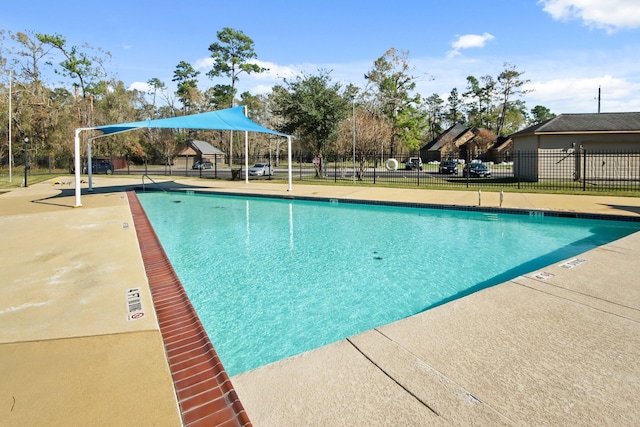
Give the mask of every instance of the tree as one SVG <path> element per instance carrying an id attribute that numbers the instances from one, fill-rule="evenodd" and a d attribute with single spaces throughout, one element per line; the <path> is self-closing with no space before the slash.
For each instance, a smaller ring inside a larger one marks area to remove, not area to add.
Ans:
<path id="1" fill-rule="evenodd" d="M 214 61 L 213 68 L 207 73 L 210 78 L 225 76 L 230 77 L 231 81 L 231 107 L 233 107 L 236 93 L 235 85 L 238 80 L 238 75 L 244 72 L 248 74 L 265 72 L 268 70 L 251 61 L 258 58 L 254 50 L 254 41 L 240 30 L 236 30 L 226 27 L 217 33 L 217 37 L 219 41 L 214 43 L 209 46 L 209 50 Z"/>
<path id="2" fill-rule="evenodd" d="M 556 115 L 551 112 L 549 108 L 539 105 L 538 105 L 531 109 L 531 116 L 528 122 L 529 125 L 533 125 L 538 124 L 556 117 Z"/>
<path id="3" fill-rule="evenodd" d="M 427 110 L 427 114 L 429 125 L 429 140 L 435 139 L 443 130 L 442 122 L 444 115 L 443 104 L 444 106 L 444 101 L 438 94 L 434 93 L 430 97 L 426 98 L 425 102 Z"/>
<path id="4" fill-rule="evenodd" d="M 389 150 L 390 157 L 394 157 L 397 143 L 401 142 L 411 150 L 418 148 L 420 143 L 419 135 L 424 125 L 424 114 L 418 108 L 421 98 L 419 94 L 413 94 L 416 85 L 415 77 L 409 74 L 410 66 L 408 60 L 409 53 L 391 48 L 381 57 L 376 60 L 372 69 L 365 77 L 372 86 L 373 91 L 371 95 L 378 108 L 392 123 L 392 132 Z"/>
<path id="5" fill-rule="evenodd" d="M 235 86 L 238 79 L 238 75 L 244 72 L 248 74 L 255 73 L 260 73 L 268 70 L 253 62 L 249 61 L 256 59 L 257 55 L 254 50 L 254 41 L 240 30 L 236 30 L 226 27 L 217 32 L 218 41 L 209 46 L 209 50 L 214 61 L 213 68 L 207 73 L 210 78 L 218 77 L 223 75 L 231 78 L 231 88 L 230 93 L 231 107 L 235 107 L 235 99 L 236 91 Z M 229 165 L 232 166 L 233 150 L 233 132 L 230 132 L 229 149 Z"/>
<path id="6" fill-rule="evenodd" d="M 447 100 L 448 102 L 448 110 L 445 114 L 445 120 L 448 126 L 451 126 L 458 123 L 464 123 L 464 112 L 463 114 L 464 103 L 459 94 L 457 88 L 453 88 Z"/>
<path id="7" fill-rule="evenodd" d="M 95 88 L 99 86 L 99 73 L 97 69 L 93 67 L 93 62 L 86 52 L 82 51 L 76 46 L 67 47 L 65 38 L 57 34 L 50 35 L 44 34 L 37 34 L 38 40 L 44 44 L 50 45 L 60 51 L 64 58 L 59 64 L 62 69 L 56 70 L 59 74 L 77 81 L 73 86 L 80 89 L 83 99 L 96 94 Z M 89 48 L 86 44 L 84 48 Z"/>
<path id="8" fill-rule="evenodd" d="M 468 120 L 471 125 L 478 128 L 482 128 L 495 129 L 495 111 L 493 103 L 496 95 L 495 91 L 496 83 L 492 76 L 486 75 L 479 79 L 474 76 L 467 76 L 467 91 L 462 95 L 468 100 L 467 104 L 468 108 Z"/>
<path id="9" fill-rule="evenodd" d="M 177 89 L 176 93 L 183 106 L 183 114 L 186 114 L 197 101 L 199 97 L 197 85 L 198 83 L 197 76 L 201 73 L 195 70 L 191 65 L 185 61 L 181 61 L 176 67 L 172 81 L 177 83 Z"/>
<path id="10" fill-rule="evenodd" d="M 512 107 L 512 98 L 522 96 L 531 91 L 521 88 L 530 80 L 523 80 L 522 77 L 524 73 L 517 70 L 516 67 L 508 63 L 504 63 L 504 70 L 497 76 L 497 89 L 496 89 L 500 96 L 501 110 L 496 131 L 496 134 L 500 136 L 502 133 L 505 123 L 507 112 Z"/>
<path id="11" fill-rule="evenodd" d="M 352 153 L 355 148 L 355 160 L 358 164 L 357 180 L 361 180 L 364 175 L 365 166 L 368 159 L 373 158 L 379 150 L 379 143 L 390 138 L 392 129 L 390 121 L 384 116 L 368 109 L 366 105 L 358 105 L 354 104 L 352 110 L 352 115 L 345 120 L 340 124 L 338 141 L 336 143 L 337 151 L 345 155 Z"/>
<path id="12" fill-rule="evenodd" d="M 338 135 L 338 124 L 347 117 L 349 109 L 349 102 L 340 94 L 341 84 L 331 82 L 330 72 L 320 69 L 316 75 L 304 74 L 291 81 L 284 78 L 284 86 L 277 86 L 273 88 L 272 103 L 272 111 L 281 117 L 281 122 L 278 127 L 283 133 L 292 134 L 297 134 L 301 140 L 308 144 L 314 156 L 320 158 L 320 163 L 316 165 L 316 176 L 323 177 L 322 167 L 327 148 L 335 141 Z"/>

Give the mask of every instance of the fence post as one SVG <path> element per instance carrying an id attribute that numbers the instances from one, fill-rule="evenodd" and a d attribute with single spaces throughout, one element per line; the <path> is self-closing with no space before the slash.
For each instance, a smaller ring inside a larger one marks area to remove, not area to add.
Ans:
<path id="1" fill-rule="evenodd" d="M 583 168 L 582 172 L 583 178 L 583 191 L 586 191 L 586 177 L 587 151 L 581 145 L 581 149 L 583 157 Z"/>
<path id="2" fill-rule="evenodd" d="M 337 155 L 334 155 L 334 182 L 337 182 Z"/>
<path id="3" fill-rule="evenodd" d="M 519 149 L 516 153 L 516 166 L 517 166 L 515 171 L 517 174 L 517 188 L 519 189 L 521 188 L 520 184 L 521 180 L 521 172 L 520 155 L 520 151 Z"/>
<path id="4" fill-rule="evenodd" d="M 376 184 L 376 176 L 378 160 L 375 152 L 374 155 L 374 164 L 373 179 L 373 183 Z"/>

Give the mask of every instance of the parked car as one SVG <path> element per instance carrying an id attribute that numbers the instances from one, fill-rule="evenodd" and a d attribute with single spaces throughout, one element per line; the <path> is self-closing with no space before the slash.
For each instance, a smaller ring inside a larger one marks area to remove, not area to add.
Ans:
<path id="1" fill-rule="evenodd" d="M 110 161 L 106 161 L 102 160 L 103 161 L 98 161 L 92 162 L 92 174 L 101 174 L 103 173 L 109 175 L 113 173 L 114 169 L 113 165 Z M 84 173 L 88 173 L 88 169 L 86 165 L 84 168 Z"/>
<path id="2" fill-rule="evenodd" d="M 446 160 L 441 163 L 440 164 L 439 169 L 439 173 L 444 174 L 458 174 L 458 164 L 456 161 L 452 160 Z"/>
<path id="3" fill-rule="evenodd" d="M 257 163 L 248 169 L 249 176 L 269 176 L 273 175 L 273 169 L 271 165 L 266 163 Z"/>
<path id="4" fill-rule="evenodd" d="M 423 167 L 422 161 L 420 157 L 410 157 L 405 163 L 405 168 L 408 170 L 416 169 L 416 168 L 422 171 Z"/>
<path id="5" fill-rule="evenodd" d="M 465 166 L 463 170 L 463 177 L 490 177 L 491 173 L 490 169 L 483 163 L 471 163 Z"/>
<path id="6" fill-rule="evenodd" d="M 193 164 L 192 169 L 210 169 L 213 167 L 213 163 L 211 161 L 207 160 L 198 160 Z"/>

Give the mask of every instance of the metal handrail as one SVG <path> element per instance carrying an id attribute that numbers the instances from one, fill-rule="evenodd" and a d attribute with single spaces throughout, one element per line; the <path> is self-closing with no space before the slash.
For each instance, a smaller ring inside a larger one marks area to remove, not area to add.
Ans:
<path id="1" fill-rule="evenodd" d="M 142 177 L 142 185 L 143 193 L 145 190 L 145 177 L 149 179 L 152 183 L 159 187 L 163 192 L 167 192 L 166 191 L 160 184 L 155 181 L 147 174 L 143 174 Z"/>

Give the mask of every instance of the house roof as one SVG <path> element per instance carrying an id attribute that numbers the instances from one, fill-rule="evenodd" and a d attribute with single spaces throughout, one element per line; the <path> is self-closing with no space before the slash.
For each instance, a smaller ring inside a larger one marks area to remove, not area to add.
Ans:
<path id="1" fill-rule="evenodd" d="M 619 113 L 596 113 L 574 114 L 562 114 L 541 123 L 532 126 L 511 135 L 511 137 L 515 137 L 534 134 L 553 133 L 640 133 L 640 112 L 621 112 Z"/>
<path id="2" fill-rule="evenodd" d="M 213 146 L 207 142 L 199 140 L 188 140 L 187 143 L 192 146 L 194 150 L 205 156 L 222 155 L 225 153 Z"/>
<path id="3" fill-rule="evenodd" d="M 424 146 L 423 146 L 421 150 L 439 150 L 444 143 L 450 141 L 454 141 L 467 131 L 471 129 L 461 124 L 457 123 L 450 127 Z"/>

